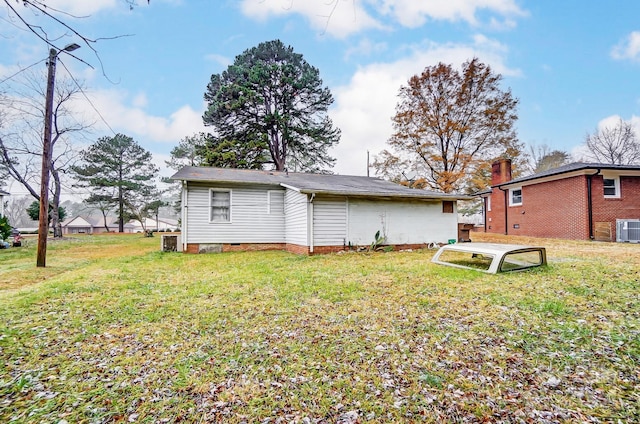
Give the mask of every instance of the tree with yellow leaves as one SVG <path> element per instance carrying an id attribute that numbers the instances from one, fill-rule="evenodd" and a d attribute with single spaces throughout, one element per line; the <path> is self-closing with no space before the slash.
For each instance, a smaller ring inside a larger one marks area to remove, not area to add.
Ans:
<path id="1" fill-rule="evenodd" d="M 523 149 L 517 138 L 514 127 L 517 118 L 516 109 L 518 102 L 510 93 L 500 88 L 501 76 L 493 73 L 489 66 L 475 58 L 464 63 L 461 72 L 448 65 L 440 63 L 435 66 L 425 68 L 423 72 L 410 78 L 407 85 L 400 88 L 396 114 L 393 118 L 394 133 L 388 141 L 390 150 L 385 150 L 376 157 L 374 164 L 377 174 L 392 180 L 401 181 L 404 172 L 411 172 L 419 186 L 448 193 L 459 191 L 473 191 L 490 182 L 483 178 L 483 169 L 498 157 L 505 156 L 513 159 L 521 154 Z"/>

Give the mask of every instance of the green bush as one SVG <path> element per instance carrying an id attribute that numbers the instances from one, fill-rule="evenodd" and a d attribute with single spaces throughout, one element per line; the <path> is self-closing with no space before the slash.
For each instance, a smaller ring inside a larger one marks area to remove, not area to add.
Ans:
<path id="1" fill-rule="evenodd" d="M 8 218 L 4 216 L 0 216 L 0 240 L 4 240 L 8 238 L 11 235 L 12 229 L 11 225 L 9 225 Z"/>

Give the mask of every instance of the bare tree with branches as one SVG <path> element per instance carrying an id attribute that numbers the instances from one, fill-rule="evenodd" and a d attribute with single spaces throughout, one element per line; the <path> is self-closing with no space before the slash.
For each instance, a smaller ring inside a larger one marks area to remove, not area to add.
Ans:
<path id="1" fill-rule="evenodd" d="M 586 148 L 587 146 L 589 158 L 601 163 L 625 165 L 630 164 L 636 164 L 640 163 L 640 140 L 636 132 L 631 123 L 620 119 L 614 127 L 608 126 L 598 129 L 592 134 L 587 134 L 585 141 Z"/>
<path id="2" fill-rule="evenodd" d="M 0 105 L 5 112 L 4 125 L 0 130 L 0 167 L 6 170 L 10 176 L 25 188 L 34 199 L 40 200 L 39 188 L 41 171 L 43 120 L 45 112 L 44 100 L 46 89 L 46 76 L 28 72 L 12 84 L 13 92 L 0 97 Z M 70 79 L 63 79 L 55 88 L 51 148 L 53 152 L 49 166 L 53 183 L 51 187 L 52 226 L 57 237 L 61 236 L 61 229 L 57 213 L 62 192 L 65 187 L 64 175 L 76 158 L 76 154 L 71 137 L 79 138 L 89 131 L 94 122 L 84 122 L 71 108 L 73 101 L 83 89 Z"/>
<path id="3" fill-rule="evenodd" d="M 568 152 L 551 148 L 549 145 L 545 144 L 538 145 L 532 144 L 529 148 L 527 156 L 528 162 L 527 171 L 530 173 L 537 173 L 562 166 L 570 162 L 572 158 Z"/>
<path id="4" fill-rule="evenodd" d="M 0 19 L 10 26 L 30 32 L 48 46 L 62 54 L 68 55 L 92 68 L 91 64 L 63 47 L 70 37 L 76 42 L 85 45 L 93 52 L 102 69 L 102 73 L 106 78 L 106 73 L 99 54 L 95 46 L 98 41 L 121 38 L 130 35 L 119 35 L 93 38 L 77 30 L 73 22 L 88 16 L 77 16 L 65 10 L 54 8 L 45 0 L 2 0 L 5 5 L 6 17 Z M 137 4 L 136 0 L 122 0 L 132 10 Z"/>
<path id="5" fill-rule="evenodd" d="M 15 227 L 18 227 L 24 225 L 29 222 L 29 218 L 26 211 L 32 199 L 28 196 L 19 196 L 11 195 L 7 201 L 5 207 L 5 215 L 8 219 L 10 224 Z"/>

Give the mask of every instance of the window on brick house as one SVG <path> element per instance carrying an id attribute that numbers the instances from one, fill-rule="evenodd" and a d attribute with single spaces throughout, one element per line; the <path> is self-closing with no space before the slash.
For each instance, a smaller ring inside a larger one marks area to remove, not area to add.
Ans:
<path id="1" fill-rule="evenodd" d="M 510 206 L 515 206 L 522 205 L 522 191 L 521 187 L 516 189 L 512 189 L 509 191 L 510 195 L 509 198 L 509 202 Z"/>
<path id="2" fill-rule="evenodd" d="M 613 198 L 620 197 L 619 180 L 618 178 L 603 178 L 603 191 L 604 197 Z"/>
<path id="3" fill-rule="evenodd" d="M 210 222 L 231 222 L 231 191 L 223 189 L 210 189 Z"/>

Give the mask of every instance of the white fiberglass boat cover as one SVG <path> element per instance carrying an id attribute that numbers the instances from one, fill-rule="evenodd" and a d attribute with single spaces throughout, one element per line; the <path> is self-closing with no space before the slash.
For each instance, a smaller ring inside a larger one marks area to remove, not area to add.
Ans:
<path id="1" fill-rule="evenodd" d="M 518 271 L 547 264 L 545 247 L 510 244 L 486 243 L 458 243 L 442 246 L 431 260 L 434 263 L 456 267 L 476 270 L 489 273 L 494 273 L 509 271 Z"/>

